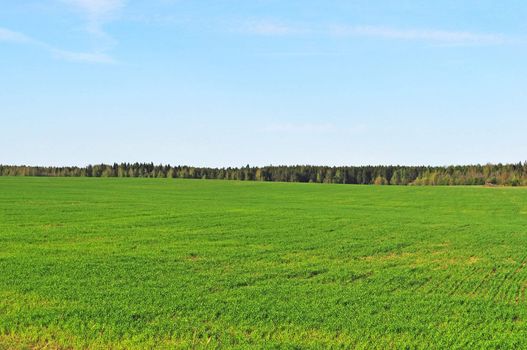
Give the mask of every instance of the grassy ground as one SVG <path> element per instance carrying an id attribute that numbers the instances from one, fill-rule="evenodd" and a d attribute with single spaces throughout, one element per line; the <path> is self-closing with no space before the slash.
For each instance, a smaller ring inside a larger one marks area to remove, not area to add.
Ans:
<path id="1" fill-rule="evenodd" d="M 396 187 L 141 179 L 20 178 L 0 178 L 0 348 L 215 348 L 452 348 L 527 348 L 527 189 L 455 187 Z"/>

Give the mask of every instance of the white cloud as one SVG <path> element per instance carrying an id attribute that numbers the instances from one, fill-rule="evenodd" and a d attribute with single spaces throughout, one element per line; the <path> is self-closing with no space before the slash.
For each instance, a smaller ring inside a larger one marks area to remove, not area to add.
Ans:
<path id="1" fill-rule="evenodd" d="M 115 11 L 119 10 L 124 4 L 124 0 L 62 0 L 65 2 L 73 6 L 79 10 L 83 12 L 89 17 L 96 19 L 102 19 L 107 18 L 112 15 Z"/>
<path id="2" fill-rule="evenodd" d="M 495 45 L 520 43 L 520 41 L 501 34 L 489 33 L 479 33 L 467 31 L 454 31 L 430 29 L 403 29 L 384 26 L 360 26 L 340 24 L 313 27 L 287 23 L 277 22 L 270 20 L 256 20 L 245 22 L 240 28 L 241 32 L 250 34 L 274 36 L 286 36 L 310 33 L 327 36 L 348 37 L 368 37 L 381 39 L 415 41 L 427 42 L 437 44 L 460 45 Z"/>
<path id="3" fill-rule="evenodd" d="M 46 51 L 54 56 L 54 57 L 70 61 L 86 63 L 101 63 L 108 64 L 115 63 L 114 59 L 108 55 L 98 52 L 77 52 L 60 49 L 41 41 L 32 38 L 22 33 L 3 28 L 0 27 L 0 41 L 34 46 Z"/>
<path id="4" fill-rule="evenodd" d="M 267 125 L 264 129 L 264 131 L 271 132 L 296 133 L 320 133 L 333 132 L 337 130 L 334 124 L 330 123 L 295 123 L 287 122 L 285 123 L 275 123 Z"/>
<path id="5" fill-rule="evenodd" d="M 104 32 L 103 25 L 114 18 L 115 13 L 124 6 L 126 0 L 56 0 L 62 3 L 66 4 L 80 13 L 85 18 L 86 24 L 86 30 L 91 34 L 97 37 L 97 42 L 98 47 L 92 52 L 81 52 L 71 51 L 59 48 L 42 41 L 30 37 L 22 33 L 14 31 L 4 28 L 0 28 L 0 42 L 8 42 L 29 45 L 43 49 L 55 57 L 63 60 L 86 63 L 97 63 L 108 64 L 115 63 L 114 59 L 103 51 L 115 42 L 109 35 Z"/>
<path id="6" fill-rule="evenodd" d="M 299 34 L 305 31 L 300 28 L 277 22 L 271 21 L 247 21 L 242 26 L 241 31 L 245 33 L 270 36 L 279 36 Z"/>
<path id="7" fill-rule="evenodd" d="M 115 15 L 125 4 L 125 0 L 61 0 L 62 2 L 67 4 L 74 9 L 83 15 L 87 21 L 86 26 L 86 30 L 90 33 L 101 38 L 107 39 L 107 41 L 111 41 L 111 39 L 103 28 L 104 23 L 113 19 Z"/>
<path id="8" fill-rule="evenodd" d="M 330 122 L 310 122 L 302 123 L 285 122 L 281 123 L 273 123 L 267 125 L 261 130 L 265 132 L 276 133 L 301 134 L 318 134 L 337 133 L 354 134 L 366 131 L 367 126 L 363 124 L 358 124 L 354 126 L 344 125 L 336 125 Z"/>
<path id="9" fill-rule="evenodd" d="M 32 39 L 21 33 L 9 30 L 4 28 L 0 28 L 0 41 L 10 42 L 21 43 L 29 43 L 33 40 Z"/>
<path id="10" fill-rule="evenodd" d="M 448 44 L 463 44 L 496 45 L 510 43 L 512 40 L 500 34 L 485 34 L 462 31 L 428 30 L 416 29 L 401 29 L 379 26 L 353 26 L 339 25 L 331 27 L 331 33 L 335 35 L 344 36 L 371 37 L 377 38 L 398 40 L 421 41 Z"/>
<path id="11" fill-rule="evenodd" d="M 68 61 L 89 63 L 111 64 L 116 63 L 114 59 L 110 56 L 106 54 L 102 53 L 79 52 L 75 52 L 63 50 L 58 50 L 54 49 L 52 52 L 54 56 Z"/>

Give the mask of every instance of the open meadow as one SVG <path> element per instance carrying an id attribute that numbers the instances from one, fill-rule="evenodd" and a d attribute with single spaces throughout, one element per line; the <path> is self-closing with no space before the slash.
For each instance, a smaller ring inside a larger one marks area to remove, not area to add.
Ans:
<path id="1" fill-rule="evenodd" d="M 265 348 L 298 349 L 339 348 L 378 349 L 396 348 L 451 349 L 487 348 L 514 349 L 527 348 L 527 188 L 371 186 L 164 179 L 121 179 L 0 177 L 0 349 L 61 348 L 118 349 L 167 348 Z"/>

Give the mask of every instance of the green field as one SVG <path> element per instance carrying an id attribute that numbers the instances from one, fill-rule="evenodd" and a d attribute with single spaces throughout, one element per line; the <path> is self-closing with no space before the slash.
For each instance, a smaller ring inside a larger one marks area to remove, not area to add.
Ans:
<path id="1" fill-rule="evenodd" d="M 527 188 L 365 186 L 194 180 L 137 179 L 39 178 L 0 178 L 0 348 L 129 348 L 257 348 L 304 349 L 333 348 L 514 349 L 527 348 Z"/>

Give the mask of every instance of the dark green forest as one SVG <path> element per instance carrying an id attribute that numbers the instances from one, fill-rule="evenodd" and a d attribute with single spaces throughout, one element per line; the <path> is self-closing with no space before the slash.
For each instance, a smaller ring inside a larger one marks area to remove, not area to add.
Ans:
<path id="1" fill-rule="evenodd" d="M 0 176 L 40 176 L 63 177 L 128 177 L 161 178 L 215 179 L 230 180 L 329 183 L 346 184 L 405 185 L 494 185 L 517 186 L 527 185 L 527 162 L 514 164 L 496 164 L 434 167 L 430 166 L 341 166 L 337 167 L 301 165 L 293 166 L 238 167 L 216 168 L 184 166 L 156 165 L 152 163 L 122 163 L 90 165 L 83 167 L 49 167 L 0 165 Z"/>

